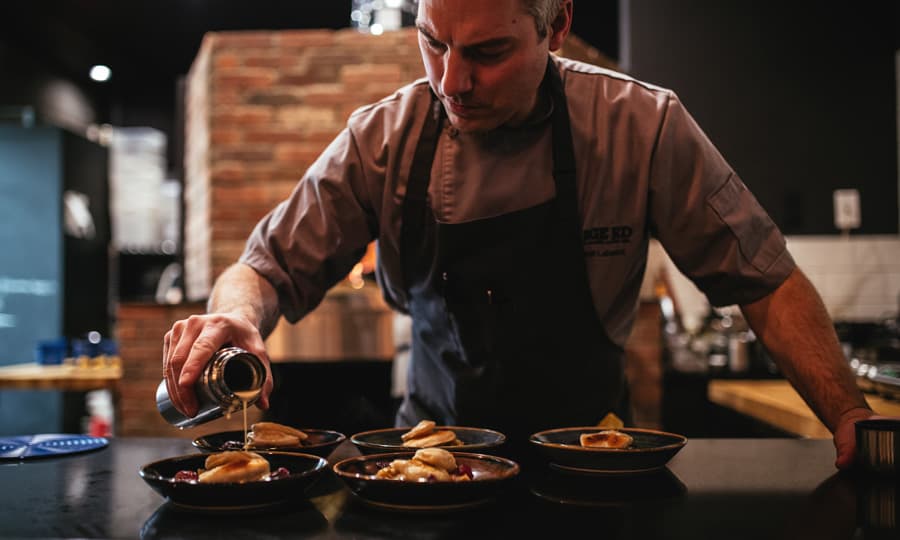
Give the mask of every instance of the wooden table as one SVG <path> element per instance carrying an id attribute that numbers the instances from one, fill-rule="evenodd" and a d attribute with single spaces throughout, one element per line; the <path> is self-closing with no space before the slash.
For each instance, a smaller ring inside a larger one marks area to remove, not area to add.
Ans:
<path id="1" fill-rule="evenodd" d="M 806 438 L 831 438 L 831 433 L 817 418 L 793 387 L 786 380 L 711 380 L 708 387 L 708 397 L 711 402 L 727 407 L 786 431 Z M 878 414 L 893 416 L 900 416 L 900 403 L 888 400 L 872 394 L 866 394 L 866 398 L 874 411 Z"/>
<path id="2" fill-rule="evenodd" d="M 87 391 L 101 389 L 107 389 L 115 391 L 117 382 L 122 378 L 122 369 L 120 365 L 114 366 L 97 366 L 81 367 L 73 365 L 45 365 L 34 363 L 24 363 L 4 366 L 0 367 L 0 388 L 6 389 L 25 390 Z"/>

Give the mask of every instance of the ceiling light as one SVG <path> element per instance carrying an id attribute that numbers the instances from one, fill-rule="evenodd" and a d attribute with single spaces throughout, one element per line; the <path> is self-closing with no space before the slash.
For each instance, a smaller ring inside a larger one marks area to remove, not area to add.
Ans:
<path id="1" fill-rule="evenodd" d="M 94 65 L 90 70 L 90 76 L 92 80 L 99 82 L 104 82 L 108 80 L 111 76 L 111 70 L 108 66 L 102 65 Z"/>

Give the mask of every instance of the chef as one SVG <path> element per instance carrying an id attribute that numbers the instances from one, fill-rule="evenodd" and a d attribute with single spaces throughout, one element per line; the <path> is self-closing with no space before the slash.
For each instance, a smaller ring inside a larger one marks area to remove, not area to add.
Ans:
<path id="1" fill-rule="evenodd" d="M 290 196 L 257 224 L 239 261 L 217 278 L 206 313 L 176 322 L 164 338 L 164 371 L 172 403 L 190 417 L 197 409 L 194 385 L 208 357 L 227 342 L 266 358 L 263 340 L 281 316 L 295 322 L 316 307 L 328 289 L 348 274 L 372 239 L 378 240 L 377 277 L 387 302 L 413 319 L 407 391 L 395 422 L 405 427 L 427 418 L 442 424 L 496 428 L 515 441 L 546 428 L 595 424 L 610 411 L 626 419 L 628 398 L 622 367 L 623 346 L 633 323 L 651 232 L 677 264 L 717 306 L 737 304 L 778 365 L 835 436 L 838 467 L 848 466 L 853 456 L 853 421 L 873 414 L 854 382 L 820 298 L 787 251 L 780 231 L 671 91 L 614 72 L 552 55 L 570 33 L 573 0 L 419 0 L 417 21 L 419 45 L 427 76 L 352 114 L 346 126 L 303 176 Z M 272 386 L 270 374 L 259 404 L 266 409 Z"/>

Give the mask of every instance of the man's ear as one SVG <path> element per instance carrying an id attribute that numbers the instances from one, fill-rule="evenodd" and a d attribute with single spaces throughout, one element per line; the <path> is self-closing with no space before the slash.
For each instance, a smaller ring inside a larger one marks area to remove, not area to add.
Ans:
<path id="1" fill-rule="evenodd" d="M 548 46 L 551 51 L 556 51 L 561 47 L 567 36 L 571 27 L 573 11 L 573 4 L 572 0 L 562 0 L 560 10 L 557 16 L 552 22 L 548 31 L 549 42 Z"/>

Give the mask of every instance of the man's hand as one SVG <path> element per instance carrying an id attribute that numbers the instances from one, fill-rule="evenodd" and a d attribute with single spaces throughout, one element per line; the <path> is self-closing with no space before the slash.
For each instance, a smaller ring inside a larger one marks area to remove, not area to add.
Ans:
<path id="1" fill-rule="evenodd" d="M 259 408 L 267 409 L 273 384 L 270 366 L 263 339 L 256 325 L 241 315 L 229 313 L 215 313 L 206 315 L 194 315 L 185 320 L 177 321 L 164 337 L 163 370 L 170 399 L 177 410 L 189 417 L 195 416 L 199 410 L 194 387 L 199 379 L 204 368 L 216 351 L 226 344 L 242 348 L 260 358 L 266 368 L 266 377 L 258 403 Z"/>
<path id="2" fill-rule="evenodd" d="M 861 407 L 848 410 L 841 415 L 837 426 L 834 432 L 834 443 L 837 455 L 836 457 L 835 466 L 840 469 L 845 469 L 851 467 L 855 461 L 856 452 L 855 423 L 857 421 L 873 417 L 873 411 L 867 408 Z"/>

